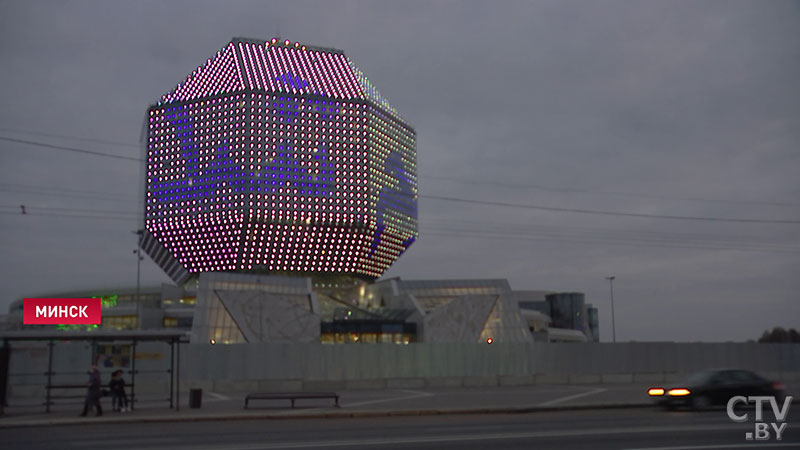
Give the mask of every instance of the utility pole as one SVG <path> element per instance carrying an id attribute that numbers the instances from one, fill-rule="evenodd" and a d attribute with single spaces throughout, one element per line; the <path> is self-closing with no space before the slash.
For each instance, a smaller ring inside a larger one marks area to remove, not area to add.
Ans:
<path id="1" fill-rule="evenodd" d="M 613 283 L 614 279 L 615 281 L 615 276 L 604 277 L 610 282 L 611 305 L 612 319 L 612 337 L 613 343 L 616 343 L 615 320 L 614 302 Z"/>
<path id="2" fill-rule="evenodd" d="M 139 229 L 132 232 L 138 236 L 137 241 L 137 246 L 133 253 L 136 254 L 137 260 L 137 271 L 136 290 L 136 294 L 135 298 L 136 304 L 137 328 L 141 329 L 141 325 L 140 290 L 140 268 L 142 259 L 141 252 L 141 242 L 143 237 L 144 229 Z"/>

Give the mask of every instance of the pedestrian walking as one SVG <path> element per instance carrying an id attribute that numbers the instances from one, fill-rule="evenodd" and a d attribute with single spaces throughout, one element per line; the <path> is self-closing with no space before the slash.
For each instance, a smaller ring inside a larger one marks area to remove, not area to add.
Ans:
<path id="1" fill-rule="evenodd" d="M 89 373 L 88 388 L 83 411 L 80 415 L 82 416 L 86 416 L 89 409 L 93 407 L 96 408 L 96 416 L 102 416 L 102 408 L 100 403 L 100 399 L 102 395 L 101 388 L 101 375 L 96 365 L 91 365 L 88 372 Z"/>

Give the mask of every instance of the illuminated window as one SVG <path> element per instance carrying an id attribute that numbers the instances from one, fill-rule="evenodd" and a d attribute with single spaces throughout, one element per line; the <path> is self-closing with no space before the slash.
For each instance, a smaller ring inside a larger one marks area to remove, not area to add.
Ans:
<path id="1" fill-rule="evenodd" d="M 106 329 L 129 330 L 138 329 L 138 323 L 137 316 L 133 315 L 126 315 L 124 316 L 108 316 L 102 317 L 102 328 Z"/>

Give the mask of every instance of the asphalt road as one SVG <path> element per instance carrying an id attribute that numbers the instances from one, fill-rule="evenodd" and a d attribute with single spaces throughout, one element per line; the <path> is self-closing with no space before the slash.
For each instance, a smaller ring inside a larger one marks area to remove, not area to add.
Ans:
<path id="1" fill-rule="evenodd" d="M 760 444 L 745 439 L 745 433 L 753 430 L 753 423 L 733 424 L 723 410 L 700 412 L 667 412 L 647 407 L 622 410 L 607 410 L 513 414 L 429 416 L 406 416 L 374 418 L 199 421 L 174 423 L 91 424 L 83 425 L 0 429 L 0 447 L 7 449 L 116 449 L 189 450 L 326 449 L 330 448 L 391 449 L 421 448 L 426 449 L 613 449 L 710 449 L 761 448 Z M 779 448 L 800 448 L 800 430 L 792 427 L 792 415 L 790 411 L 782 440 L 765 444 Z"/>

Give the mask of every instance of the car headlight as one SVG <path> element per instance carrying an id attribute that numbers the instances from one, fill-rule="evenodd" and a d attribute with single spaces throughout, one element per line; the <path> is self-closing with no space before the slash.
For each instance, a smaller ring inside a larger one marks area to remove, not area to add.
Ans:
<path id="1" fill-rule="evenodd" d="M 667 393 L 671 396 L 686 396 L 691 394 L 691 390 L 684 388 L 676 388 L 674 389 L 670 389 Z"/>

